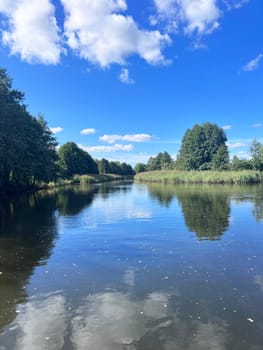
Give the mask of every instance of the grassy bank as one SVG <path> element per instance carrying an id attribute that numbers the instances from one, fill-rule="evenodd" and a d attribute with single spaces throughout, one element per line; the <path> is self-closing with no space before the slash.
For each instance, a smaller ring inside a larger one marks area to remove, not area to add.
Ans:
<path id="1" fill-rule="evenodd" d="M 71 179 L 67 179 L 65 180 L 61 179 L 56 182 L 51 182 L 42 186 L 42 188 L 50 188 L 67 185 L 72 184 L 93 184 L 112 181 L 116 181 L 125 179 L 129 178 L 120 175 L 112 174 L 101 174 L 103 175 L 95 174 L 90 174 L 88 175 L 76 175 Z"/>
<path id="2" fill-rule="evenodd" d="M 263 172 L 255 171 L 251 170 L 239 171 L 223 171 L 219 172 L 215 171 L 186 171 L 166 170 L 161 171 L 156 171 L 146 172 L 140 173 L 135 175 L 135 181 L 142 182 L 148 182 L 171 183 L 196 183 L 219 184 L 253 184 L 263 182 Z"/>

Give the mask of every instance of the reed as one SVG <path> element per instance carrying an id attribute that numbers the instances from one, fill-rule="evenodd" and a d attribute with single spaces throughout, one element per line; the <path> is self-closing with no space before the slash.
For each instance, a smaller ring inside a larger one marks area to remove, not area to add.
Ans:
<path id="1" fill-rule="evenodd" d="M 263 182 L 263 172 L 250 170 L 236 171 L 188 171 L 166 170 L 160 171 L 154 171 L 139 173 L 135 175 L 135 181 L 144 182 L 176 183 L 196 183 L 219 184 L 253 184 Z"/>

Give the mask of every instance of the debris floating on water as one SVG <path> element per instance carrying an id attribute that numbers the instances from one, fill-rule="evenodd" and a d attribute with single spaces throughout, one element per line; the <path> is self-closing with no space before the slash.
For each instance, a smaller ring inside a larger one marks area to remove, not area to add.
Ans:
<path id="1" fill-rule="evenodd" d="M 254 320 L 251 318 L 247 318 L 247 322 L 248 321 L 252 323 L 254 323 Z"/>

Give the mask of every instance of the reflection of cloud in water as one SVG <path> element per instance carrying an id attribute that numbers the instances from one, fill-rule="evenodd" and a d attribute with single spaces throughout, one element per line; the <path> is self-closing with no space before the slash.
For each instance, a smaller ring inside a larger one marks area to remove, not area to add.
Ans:
<path id="1" fill-rule="evenodd" d="M 135 285 L 135 271 L 131 269 L 129 269 L 125 271 L 124 276 L 124 281 L 126 285 L 130 287 L 134 287 Z"/>
<path id="2" fill-rule="evenodd" d="M 263 275 L 256 275 L 255 278 L 255 283 L 259 286 L 263 293 Z"/>
<path id="3" fill-rule="evenodd" d="M 166 316 L 167 311 L 162 303 L 168 302 L 168 298 L 164 294 L 162 299 L 154 294 L 150 295 L 149 298 L 144 301 L 133 300 L 129 294 L 123 294 L 118 292 L 99 294 L 88 297 L 85 301 L 85 304 L 78 309 L 77 316 L 72 319 L 72 342 L 77 350 L 85 350 L 89 349 L 96 350 L 118 350 L 124 349 L 124 345 L 131 344 L 143 337 L 146 331 L 146 323 L 151 319 L 158 319 Z"/>
<path id="4" fill-rule="evenodd" d="M 112 292 L 91 295 L 82 300 L 82 305 L 78 307 L 76 311 L 68 311 L 64 296 L 57 294 L 49 294 L 38 299 L 33 297 L 26 304 L 21 306 L 16 321 L 11 324 L 8 332 L 9 342 L 16 343 L 7 348 L 18 350 L 40 350 L 44 349 L 55 350 L 67 349 L 82 350 L 142 350 L 146 349 L 159 350 L 226 350 L 227 326 L 222 320 L 207 320 L 204 324 L 199 320 L 180 318 L 180 304 L 175 308 L 177 301 L 174 293 L 154 292 L 150 294 L 143 300 L 139 300 L 130 293 Z"/>
<path id="5" fill-rule="evenodd" d="M 75 350 L 135 350 L 144 349 L 146 343 L 147 349 L 152 344 L 152 349 L 165 350 L 206 350 L 210 349 L 217 350 L 225 350 L 226 325 L 219 321 L 203 323 L 193 320 L 189 322 L 183 321 L 178 317 L 176 313 L 170 311 L 169 300 L 172 297 L 164 293 L 152 293 L 144 300 L 139 301 L 135 299 L 129 294 L 124 294 L 117 292 L 108 292 L 110 293 L 98 294 L 86 298 L 84 303 L 77 311 L 77 315 L 72 320 L 72 342 Z"/>
<path id="6" fill-rule="evenodd" d="M 118 195 L 105 198 L 101 197 L 97 197 L 92 204 L 92 210 L 86 211 L 83 218 L 84 222 L 88 227 L 93 228 L 97 227 L 97 223 L 111 224 L 119 222 L 124 219 L 135 220 L 147 220 L 151 219 L 153 215 L 151 210 L 143 208 L 140 203 L 137 203 L 137 198 L 131 195 L 127 200 L 127 196 L 123 197 L 118 192 Z"/>
<path id="7" fill-rule="evenodd" d="M 65 311 L 65 298 L 61 295 L 54 294 L 46 296 L 46 298 L 40 300 L 33 297 L 24 305 L 20 306 L 18 315 L 14 325 L 17 329 L 18 335 L 15 348 L 17 350 L 37 350 L 46 349 L 53 350 L 61 349 L 64 342 L 64 333 L 66 328 Z"/>

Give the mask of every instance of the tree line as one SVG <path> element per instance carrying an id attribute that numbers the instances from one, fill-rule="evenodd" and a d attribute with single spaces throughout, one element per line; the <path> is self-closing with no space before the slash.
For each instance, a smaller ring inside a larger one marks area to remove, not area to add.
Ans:
<path id="1" fill-rule="evenodd" d="M 233 170 L 235 171 L 252 169 L 262 171 L 263 169 L 263 144 L 255 139 L 252 143 L 250 149 L 250 159 L 240 159 L 235 155 L 231 161 L 227 144 L 227 138 L 223 129 L 214 124 L 208 122 L 201 125 L 196 124 L 191 129 L 187 129 L 182 140 L 181 146 L 176 159 L 174 161 L 172 158 L 167 152 L 161 152 L 155 157 L 150 157 L 146 164 L 141 163 L 137 163 L 134 169 L 136 173 L 147 171 L 164 170 L 171 169 L 184 170 L 188 171 L 193 170 L 199 171 L 210 170 L 220 171 L 227 170 Z"/>
<path id="2" fill-rule="evenodd" d="M 68 142 L 62 146 L 57 150 L 57 142 L 42 115 L 34 117 L 29 113 L 24 102 L 24 94 L 12 87 L 12 80 L 5 69 L 0 68 L 0 193 L 16 192 L 34 188 L 41 183 L 46 183 L 60 179 L 70 179 L 76 174 L 96 174 L 113 173 L 125 176 L 134 174 L 134 170 L 129 164 L 117 162 L 110 162 L 104 159 L 100 160 L 95 160 L 86 152 L 80 148 L 73 142 Z"/>
<path id="3" fill-rule="evenodd" d="M 177 158 L 174 160 L 168 152 L 160 152 L 156 157 L 150 157 L 146 164 L 140 163 L 136 164 L 134 168 L 128 164 L 104 159 L 98 160 L 94 159 L 85 151 L 73 142 L 68 142 L 59 148 L 56 140 L 42 115 L 34 117 L 29 113 L 24 102 L 24 93 L 12 88 L 12 80 L 5 69 L 0 68 L 0 193 L 21 191 L 36 187 L 40 184 L 61 179 L 71 179 L 74 175 L 93 174 L 103 174 L 110 173 L 124 176 L 146 171 L 171 169 L 186 170 L 239 170 L 248 169 L 263 170 L 263 145 L 255 139 L 250 148 L 251 160 L 240 159 L 235 155 L 230 162 L 226 136 L 223 130 L 215 124 L 207 123 L 200 125 L 196 124 L 185 132 Z"/>

